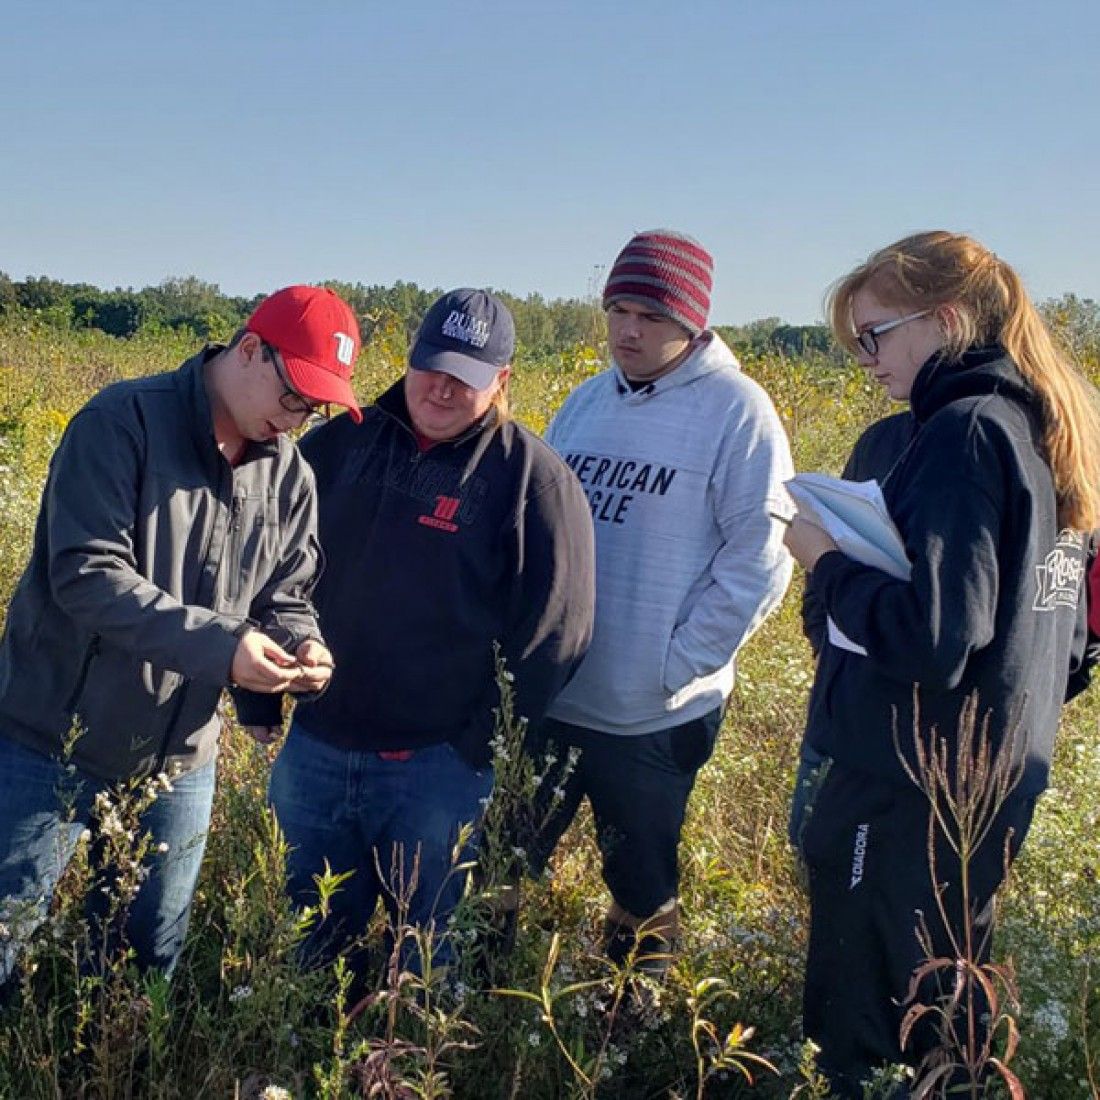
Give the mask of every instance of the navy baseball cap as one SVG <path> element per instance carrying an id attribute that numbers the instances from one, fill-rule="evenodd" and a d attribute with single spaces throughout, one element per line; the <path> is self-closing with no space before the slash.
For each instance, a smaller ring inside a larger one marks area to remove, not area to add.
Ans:
<path id="1" fill-rule="evenodd" d="M 424 318 L 409 354 L 409 364 L 413 369 L 448 373 L 478 391 L 491 387 L 499 370 L 511 363 L 515 348 L 515 325 L 510 311 L 498 298 L 483 289 L 459 288 L 446 293 L 432 304 Z"/>

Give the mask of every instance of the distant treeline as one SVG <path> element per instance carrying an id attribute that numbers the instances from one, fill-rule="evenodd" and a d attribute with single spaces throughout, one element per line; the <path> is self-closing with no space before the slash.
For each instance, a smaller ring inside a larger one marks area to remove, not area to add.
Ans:
<path id="1" fill-rule="evenodd" d="M 54 323 L 75 328 L 95 328 L 117 337 L 127 337 L 152 326 L 191 330 L 201 339 L 224 339 L 243 323 L 262 296 L 240 297 L 223 294 L 218 286 L 191 276 L 165 279 L 160 285 L 138 289 L 103 290 L 92 285 L 68 283 L 43 276 L 17 280 L 0 273 L 0 314 L 15 309 L 32 310 Z M 599 310 L 591 303 L 578 300 L 547 300 L 535 293 L 523 299 L 498 291 L 514 314 L 519 342 L 530 351 L 555 350 L 598 339 L 603 325 Z M 443 291 L 400 281 L 389 287 L 331 282 L 324 283 L 342 296 L 358 314 L 365 338 L 378 328 L 389 334 L 402 330 L 409 337 L 415 332 L 432 301 Z"/>
<path id="2" fill-rule="evenodd" d="M 218 286 L 190 276 L 165 279 L 160 285 L 145 288 L 104 290 L 85 283 L 67 283 L 43 276 L 14 280 L 0 272 L 0 314 L 16 309 L 31 310 L 53 323 L 72 328 L 95 328 L 117 337 L 129 337 L 143 329 L 156 326 L 189 330 L 202 339 L 222 339 L 236 330 L 263 296 L 239 297 L 223 294 Z M 515 316 L 519 346 L 531 354 L 559 351 L 582 343 L 597 344 L 604 338 L 604 321 L 598 300 L 548 299 L 535 292 L 523 298 L 496 290 Z M 388 286 L 325 282 L 350 303 L 360 319 L 365 338 L 374 330 L 402 330 L 411 338 L 432 301 L 443 291 L 401 281 Z M 723 337 L 740 352 L 803 354 L 810 351 L 829 352 L 833 344 L 825 326 L 789 326 L 776 317 L 741 326 L 719 326 Z"/>
<path id="3" fill-rule="evenodd" d="M 117 337 L 128 337 L 146 328 L 186 329 L 201 339 L 225 339 L 236 330 L 263 296 L 237 297 L 223 294 L 218 286 L 191 276 L 169 278 L 153 288 L 103 290 L 89 284 L 68 283 L 42 276 L 14 280 L 0 272 L 0 315 L 19 310 L 31 311 L 51 323 L 70 328 L 94 328 Z M 605 335 L 602 312 L 597 299 L 547 299 L 535 292 L 522 299 L 496 290 L 515 316 L 518 342 L 525 353 L 536 355 L 560 351 L 584 343 L 597 346 Z M 388 287 L 332 281 L 325 283 L 348 301 L 360 318 L 365 340 L 374 332 L 387 336 L 412 337 L 431 302 L 443 291 L 400 281 Z M 716 325 L 722 337 L 741 355 L 781 354 L 791 356 L 817 355 L 842 360 L 826 325 L 789 325 L 776 316 L 741 325 Z M 1045 315 L 1077 351 L 1100 347 L 1100 308 L 1093 300 L 1070 294 L 1042 304 Z"/>

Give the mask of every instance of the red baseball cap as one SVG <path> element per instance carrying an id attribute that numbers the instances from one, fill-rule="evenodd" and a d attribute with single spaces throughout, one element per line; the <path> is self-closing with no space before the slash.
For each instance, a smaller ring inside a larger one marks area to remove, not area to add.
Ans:
<path id="1" fill-rule="evenodd" d="M 346 407 L 355 422 L 363 420 L 359 404 L 350 384 L 361 341 L 358 325 L 352 309 L 330 289 L 303 285 L 295 285 L 276 291 L 261 302 L 244 326 L 279 351 L 292 386 L 310 401 L 336 404 Z"/>

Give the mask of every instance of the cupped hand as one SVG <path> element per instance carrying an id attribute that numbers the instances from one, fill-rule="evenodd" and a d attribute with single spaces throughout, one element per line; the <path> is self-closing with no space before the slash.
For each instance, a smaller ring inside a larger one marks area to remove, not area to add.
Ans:
<path id="1" fill-rule="evenodd" d="M 231 680 L 234 685 L 259 693 L 277 693 L 289 689 L 299 672 L 299 661 L 289 654 L 270 638 L 258 630 L 251 630 L 241 638 L 233 657 L 231 668 Z"/>
<path id="2" fill-rule="evenodd" d="M 294 692 L 316 692 L 322 690 L 328 683 L 332 676 L 334 665 L 332 654 L 324 644 L 314 639 L 309 639 L 299 645 L 295 654 L 298 665 L 297 675 L 290 689 Z"/>

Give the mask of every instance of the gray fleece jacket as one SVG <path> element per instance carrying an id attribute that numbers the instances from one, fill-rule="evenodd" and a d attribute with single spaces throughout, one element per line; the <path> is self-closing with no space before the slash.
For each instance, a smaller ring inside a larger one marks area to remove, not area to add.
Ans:
<path id="1" fill-rule="evenodd" d="M 319 633 L 309 596 L 319 564 L 313 475 L 292 442 L 251 443 L 239 464 L 232 468 L 217 450 L 204 380 L 204 362 L 221 349 L 211 346 L 173 372 L 110 386 L 75 414 L 53 458 L 39 513 L 31 558 L 10 604 L 0 648 L 0 734 L 49 755 L 59 754 L 76 720 L 81 729 L 71 759 L 85 773 L 109 781 L 177 766 L 185 771 L 207 763 L 214 751 L 219 724 L 215 711 L 241 634 L 251 621 L 290 649 Z"/>

